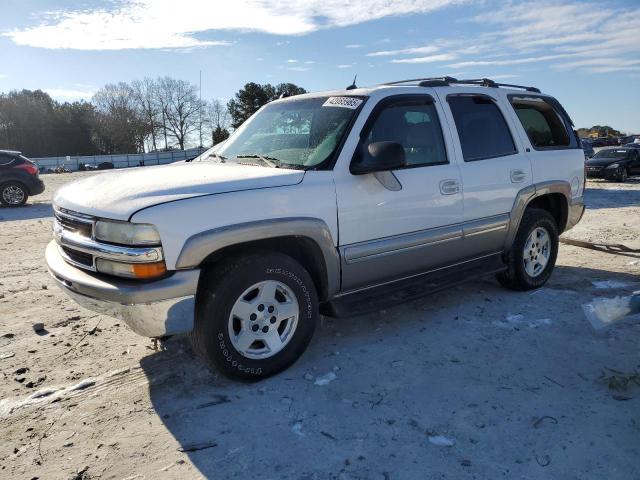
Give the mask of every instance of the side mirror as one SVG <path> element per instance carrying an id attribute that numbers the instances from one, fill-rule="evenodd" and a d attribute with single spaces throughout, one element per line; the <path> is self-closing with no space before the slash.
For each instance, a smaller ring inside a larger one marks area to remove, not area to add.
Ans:
<path id="1" fill-rule="evenodd" d="M 353 175 L 361 175 L 371 173 L 388 171 L 401 168 L 406 166 L 405 150 L 400 143 L 388 141 L 382 141 L 369 144 L 366 152 L 361 152 L 358 159 L 351 164 L 350 170 Z"/>

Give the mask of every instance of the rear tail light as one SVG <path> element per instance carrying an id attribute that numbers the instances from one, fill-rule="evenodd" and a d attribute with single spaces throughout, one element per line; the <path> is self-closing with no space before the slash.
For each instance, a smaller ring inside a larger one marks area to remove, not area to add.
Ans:
<path id="1" fill-rule="evenodd" d="M 39 171 L 37 166 L 30 162 L 26 162 L 26 161 L 22 163 L 15 166 L 15 168 L 20 169 L 25 171 L 29 174 L 33 176 L 37 176 Z"/>

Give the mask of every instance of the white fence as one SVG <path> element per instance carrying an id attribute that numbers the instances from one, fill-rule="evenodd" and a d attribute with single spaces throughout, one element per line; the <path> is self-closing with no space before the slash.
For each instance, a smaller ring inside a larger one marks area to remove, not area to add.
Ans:
<path id="1" fill-rule="evenodd" d="M 109 162 L 113 164 L 115 168 L 120 168 L 167 164 L 182 160 L 191 159 L 197 156 L 205 150 L 204 148 L 192 148 L 194 149 L 138 154 L 104 155 L 90 156 L 75 156 L 30 158 L 42 168 L 53 169 L 62 165 L 69 170 L 78 170 L 80 165 L 86 164 L 93 165 L 97 165 L 103 162 Z"/>

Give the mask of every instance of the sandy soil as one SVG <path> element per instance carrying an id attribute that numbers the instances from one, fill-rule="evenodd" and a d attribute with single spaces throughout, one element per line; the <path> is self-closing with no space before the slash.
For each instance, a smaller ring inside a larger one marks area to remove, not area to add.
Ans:
<path id="1" fill-rule="evenodd" d="M 173 337 L 155 352 L 149 340 L 139 337 L 114 320 L 80 309 L 52 284 L 43 264 L 43 250 L 50 237 L 52 191 L 81 174 L 46 175 L 47 191 L 25 208 L 0 211 L 0 479 L 155 479 L 159 478 L 364 479 L 629 479 L 640 478 L 640 385 L 614 391 L 602 377 L 640 370 L 640 321 L 631 317 L 602 334 L 595 334 L 579 307 L 596 296 L 612 297 L 640 288 L 640 258 L 613 255 L 562 245 L 555 274 L 544 288 L 531 294 L 503 291 L 493 279 L 470 283 L 440 294 L 369 315 L 339 320 L 324 319 L 308 351 L 293 368 L 274 378 L 251 385 L 230 382 L 206 370 L 195 358 L 186 339 Z M 640 180 L 623 185 L 591 181 L 585 198 L 589 207 L 581 224 L 565 235 L 575 238 L 640 245 Z M 324 385 L 316 385 L 316 379 L 332 372 L 337 378 Z M 31 325 L 42 321 L 47 331 L 36 334 Z"/>

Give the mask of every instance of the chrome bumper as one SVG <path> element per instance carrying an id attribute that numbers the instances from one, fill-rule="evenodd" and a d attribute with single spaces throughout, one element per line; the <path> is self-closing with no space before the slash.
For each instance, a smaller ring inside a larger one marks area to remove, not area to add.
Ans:
<path id="1" fill-rule="evenodd" d="M 96 275 L 71 265 L 65 261 L 56 242 L 52 241 L 47 246 L 45 256 L 48 270 L 60 288 L 79 304 L 87 309 L 114 317 L 123 321 L 136 333 L 149 337 L 157 337 L 191 331 L 193 327 L 195 307 L 195 297 L 200 273 L 200 269 L 181 270 L 166 278 L 156 281 L 144 283 Z"/>

